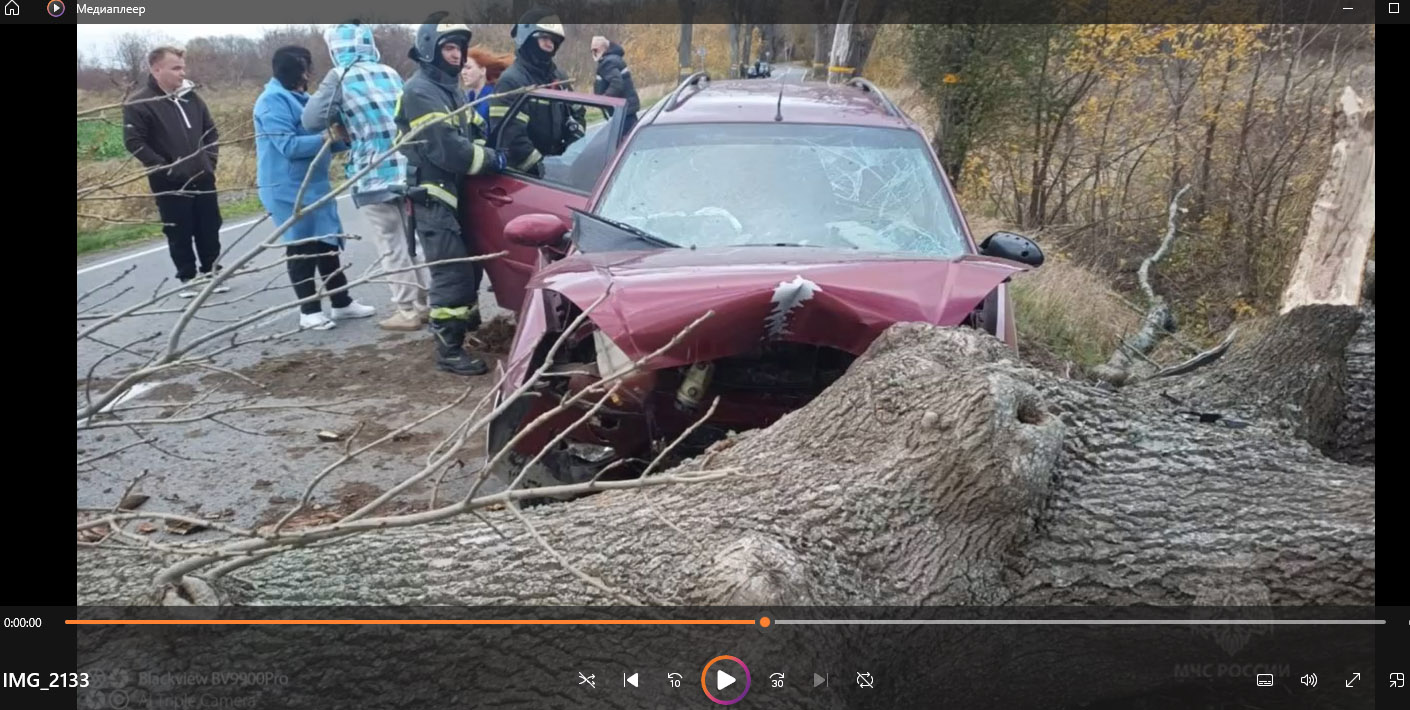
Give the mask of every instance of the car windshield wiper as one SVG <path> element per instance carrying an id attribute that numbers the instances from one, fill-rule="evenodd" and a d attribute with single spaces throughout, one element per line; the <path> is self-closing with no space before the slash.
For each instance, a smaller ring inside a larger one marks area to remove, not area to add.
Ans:
<path id="1" fill-rule="evenodd" d="M 785 242 L 763 243 L 753 243 L 741 244 L 736 246 L 753 247 L 799 247 L 822 248 L 829 248 L 819 244 L 810 244 Z M 851 248 L 855 249 L 855 247 L 848 246 L 847 248 Z"/>
<path id="2" fill-rule="evenodd" d="M 631 225 L 574 208 L 570 208 L 572 212 L 594 220 L 602 222 L 622 231 L 626 232 L 652 245 L 668 248 L 681 248 L 680 246 Z"/>

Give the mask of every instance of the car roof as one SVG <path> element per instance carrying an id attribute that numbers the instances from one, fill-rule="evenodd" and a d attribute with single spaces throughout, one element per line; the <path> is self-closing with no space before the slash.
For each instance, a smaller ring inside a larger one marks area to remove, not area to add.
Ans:
<path id="1" fill-rule="evenodd" d="M 702 88 L 684 87 L 673 110 L 669 105 L 670 97 L 664 98 L 662 110 L 654 112 L 652 123 L 665 125 L 716 122 L 774 122 L 780 113 L 783 123 L 844 124 L 910 129 L 913 125 L 897 110 L 892 114 L 889 101 L 858 86 L 786 83 L 783 78 L 777 80 L 762 79 L 703 82 Z"/>

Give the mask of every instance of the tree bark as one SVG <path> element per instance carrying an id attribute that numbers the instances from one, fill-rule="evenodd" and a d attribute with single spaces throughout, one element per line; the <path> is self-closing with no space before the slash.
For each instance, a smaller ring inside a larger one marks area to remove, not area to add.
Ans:
<path id="1" fill-rule="evenodd" d="M 646 491 L 613 492 L 524 512 L 545 541 L 583 572 L 603 580 L 613 594 L 588 585 L 558 564 L 507 511 L 485 513 L 503 535 L 475 520 L 367 535 L 316 549 L 292 551 L 241 571 L 247 591 L 226 586 L 229 601 L 275 604 L 372 604 L 559 605 L 620 603 L 620 594 L 650 605 L 807 605 L 1190 604 L 1234 590 L 1251 590 L 1270 604 L 1373 604 L 1375 572 L 1374 469 L 1331 461 L 1275 423 L 1257 422 L 1241 430 L 1203 424 L 1160 404 L 1155 392 L 1117 392 L 1057 378 L 1019 364 L 1000 343 L 971 331 L 908 323 L 888 329 L 842 378 L 811 403 L 766 429 L 745 433 L 682 465 L 686 469 L 736 467 L 740 473 L 718 482 Z M 1318 307 L 1293 311 L 1256 347 L 1200 373 L 1164 384 L 1257 393 L 1320 404 L 1332 378 L 1323 370 L 1313 385 L 1296 381 L 1323 366 L 1334 335 L 1316 336 L 1313 324 L 1349 336 L 1360 321 Z M 79 604 L 127 602 L 144 593 L 145 571 L 117 570 L 129 557 L 79 551 Z"/>
<path id="2" fill-rule="evenodd" d="M 825 80 L 827 76 L 828 60 L 832 42 L 832 36 L 835 25 L 828 23 L 820 23 L 815 25 L 812 65 L 808 78 L 814 80 Z M 830 16 L 831 3 L 824 3 L 823 17 Z"/>
<path id="3" fill-rule="evenodd" d="M 1335 446 L 1337 431 L 1344 416 L 1347 399 L 1347 351 L 1362 323 L 1363 313 L 1355 307 L 1322 305 L 1301 307 L 1273 321 L 1261 336 L 1247 339 L 1247 344 L 1235 343 L 1233 351 L 1214 366 L 1175 380 L 1154 380 L 1137 384 L 1145 393 L 1173 397 L 1182 409 L 1250 420 L 1261 419 L 1286 422 L 1293 430 L 1294 435 L 1325 451 Z"/>
<path id="4" fill-rule="evenodd" d="M 678 82 L 682 80 L 692 72 L 687 67 L 693 67 L 692 44 L 692 22 L 694 14 L 694 0 L 678 0 L 681 18 L 680 31 L 678 46 Z"/>
<path id="5" fill-rule="evenodd" d="M 741 29 L 739 24 L 729 24 L 728 26 L 730 49 L 730 73 L 733 77 L 739 71 L 742 60 L 739 54 L 740 44 L 740 36 Z M 738 78 L 743 78 L 742 74 L 735 77 Z"/>
<path id="6" fill-rule="evenodd" d="M 1375 225 L 1375 137 L 1374 108 L 1366 108 L 1353 90 L 1346 86 L 1341 96 L 1335 114 L 1336 139 L 1327 173 L 1318 192 L 1299 257 L 1282 299 L 1282 313 L 1304 305 L 1318 303 L 1354 305 L 1360 301 L 1362 276 Z"/>
<path id="7" fill-rule="evenodd" d="M 850 75 L 836 70 L 846 66 L 852 49 L 854 21 L 857 11 L 858 0 L 842 0 L 838 16 L 838 21 L 833 30 L 832 46 L 829 55 L 828 84 L 844 82 Z"/>
<path id="8" fill-rule="evenodd" d="M 1336 441 L 1327 453 L 1334 459 L 1358 465 L 1375 465 L 1375 308 L 1372 304 L 1365 307 L 1363 319 L 1346 352 L 1346 402 L 1342 419 L 1336 429 Z"/>

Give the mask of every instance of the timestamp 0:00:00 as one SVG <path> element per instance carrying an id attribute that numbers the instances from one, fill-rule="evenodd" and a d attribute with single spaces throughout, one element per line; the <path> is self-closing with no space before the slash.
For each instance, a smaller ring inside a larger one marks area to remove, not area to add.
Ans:
<path id="1" fill-rule="evenodd" d="M 42 627 L 43 619 L 38 617 L 30 618 L 10 618 L 8 617 L 3 620 L 3 628 L 37 628 Z"/>

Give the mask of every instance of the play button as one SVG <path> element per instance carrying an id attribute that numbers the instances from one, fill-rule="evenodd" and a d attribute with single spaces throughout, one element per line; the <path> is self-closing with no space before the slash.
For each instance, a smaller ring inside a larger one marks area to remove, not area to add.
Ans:
<path id="1" fill-rule="evenodd" d="M 721 705 L 731 705 L 740 701 L 749 691 L 751 679 L 749 669 L 738 657 L 723 655 L 711 659 L 702 670 L 701 679 L 702 690 L 711 701 Z M 716 692 L 712 693 L 709 687 L 709 682 L 712 666 L 714 670 L 713 684 Z"/>
<path id="2" fill-rule="evenodd" d="M 718 691 L 728 687 L 736 682 L 736 678 L 723 670 L 716 670 L 716 687 Z"/>

